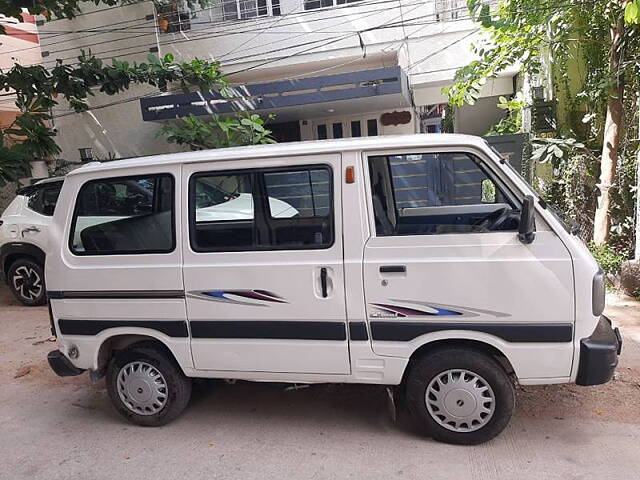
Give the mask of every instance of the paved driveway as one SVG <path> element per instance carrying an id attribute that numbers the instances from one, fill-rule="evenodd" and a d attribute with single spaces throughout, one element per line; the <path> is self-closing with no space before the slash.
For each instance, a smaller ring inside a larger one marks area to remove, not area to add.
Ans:
<path id="1" fill-rule="evenodd" d="M 55 346 L 46 340 L 49 334 L 46 308 L 17 307 L 2 287 L 0 301 L 0 479 L 242 479 L 440 479 L 521 479 L 574 478 L 623 479 L 640 478 L 640 309 L 635 302 L 619 302 L 607 311 L 623 329 L 626 342 L 617 379 L 606 386 L 586 388 L 574 386 L 527 387 L 519 389 L 517 413 L 504 434 L 488 444 L 472 447 L 457 447 L 440 444 L 416 434 L 405 417 L 394 423 L 389 416 L 384 388 L 368 386 L 317 385 L 293 391 L 282 385 L 238 383 L 205 382 L 197 386 L 191 405 L 177 421 L 160 429 L 146 429 L 127 424 L 111 409 L 103 382 L 92 384 L 85 376 L 65 379 L 56 378 L 46 365 L 45 354 Z M 14 379 L 19 370 L 26 375 Z"/>

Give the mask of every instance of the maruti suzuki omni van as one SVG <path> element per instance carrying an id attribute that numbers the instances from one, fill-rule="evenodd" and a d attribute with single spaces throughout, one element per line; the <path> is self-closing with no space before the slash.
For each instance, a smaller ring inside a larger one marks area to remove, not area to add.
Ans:
<path id="1" fill-rule="evenodd" d="M 47 252 L 46 273 L 53 325 L 59 348 L 48 355 L 50 366 L 61 377 L 88 371 L 94 380 L 104 376 L 115 408 L 127 419 L 139 425 L 158 426 L 175 419 L 189 403 L 192 377 L 306 383 L 363 383 L 393 386 L 425 433 L 443 442 L 474 445 L 492 439 L 507 426 L 515 406 L 514 385 L 561 384 L 598 385 L 612 378 L 622 343 L 618 332 L 604 315 L 604 277 L 584 244 L 561 225 L 527 184 L 479 137 L 431 134 L 319 141 L 192 152 L 85 165 L 66 176 L 51 227 L 54 248 Z"/>

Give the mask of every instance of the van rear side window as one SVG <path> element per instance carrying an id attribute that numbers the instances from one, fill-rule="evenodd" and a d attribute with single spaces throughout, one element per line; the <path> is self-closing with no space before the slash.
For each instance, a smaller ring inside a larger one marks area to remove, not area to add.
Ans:
<path id="1" fill-rule="evenodd" d="M 193 175 L 190 182 L 190 237 L 192 248 L 198 252 L 327 248 L 333 244 L 332 172 L 327 166 L 317 166 L 308 167 L 285 168 L 232 172 L 204 172 Z"/>
<path id="2" fill-rule="evenodd" d="M 71 251 L 79 255 L 138 254 L 147 253 L 169 253 L 175 249 L 174 207 L 174 179 L 170 174 L 112 178 L 87 182 L 80 190 L 76 203 L 69 242 Z"/>

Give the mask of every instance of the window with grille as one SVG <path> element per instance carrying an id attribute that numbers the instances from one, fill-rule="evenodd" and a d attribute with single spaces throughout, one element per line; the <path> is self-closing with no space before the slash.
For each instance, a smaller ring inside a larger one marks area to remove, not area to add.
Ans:
<path id="1" fill-rule="evenodd" d="M 278 16 L 281 14 L 280 5 L 280 0 L 228 0 L 223 3 L 223 16 L 224 20 L 241 20 L 267 16 Z"/>
<path id="2" fill-rule="evenodd" d="M 362 0 L 304 0 L 304 6 L 305 10 L 311 10 L 315 9 L 331 7 L 345 4 L 350 3 L 354 3 Z"/>

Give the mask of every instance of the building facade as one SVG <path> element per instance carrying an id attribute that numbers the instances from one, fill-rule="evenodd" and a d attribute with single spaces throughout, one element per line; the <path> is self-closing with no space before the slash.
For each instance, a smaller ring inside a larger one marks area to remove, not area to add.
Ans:
<path id="1" fill-rule="evenodd" d="M 26 66 L 40 63 L 41 59 L 40 40 L 38 35 L 35 17 L 25 13 L 21 22 L 17 19 L 0 15 L 0 24 L 4 27 L 5 34 L 0 36 L 0 71 L 9 71 L 15 63 Z M 9 92 L 3 92 L 0 102 L 0 128 L 5 128 L 13 122 L 18 112 L 15 103 L 15 97 Z"/>
<path id="2" fill-rule="evenodd" d="M 232 99 L 205 92 L 159 91 L 150 87 L 136 87 L 114 98 L 98 94 L 90 99 L 92 110 L 82 114 L 71 113 L 64 104 L 53 112 L 59 143 L 66 161 L 80 160 L 80 149 L 97 159 L 118 158 L 174 151 L 179 148 L 156 136 L 162 124 L 188 114 L 203 117 L 243 110 L 272 116 L 269 125 L 278 141 L 291 141 L 440 131 L 446 99 L 440 89 L 451 84 L 456 70 L 474 59 L 469 45 L 479 36 L 478 27 L 469 18 L 465 0 L 224 0 L 206 8 L 190 8 L 177 0 L 156 5 L 151 1 L 116 7 L 93 6 L 74 19 L 42 23 L 42 62 L 51 67 L 57 60 L 72 64 L 84 49 L 107 61 L 113 58 L 144 62 L 149 54 L 162 56 L 170 52 L 177 61 L 198 58 L 218 61 L 235 90 Z M 496 107 L 498 96 L 513 94 L 515 72 L 508 71 L 486 84 L 478 103 L 454 111 L 454 132 L 483 135 L 504 113 Z"/>
<path id="3" fill-rule="evenodd" d="M 0 71 L 8 71 L 16 64 L 27 66 L 41 63 L 40 38 L 38 34 L 35 17 L 24 12 L 21 20 L 0 15 L 0 23 L 3 27 L 5 33 L 0 36 Z M 15 105 L 16 98 L 11 92 L 2 92 L 0 98 L 0 131 L 10 126 L 20 113 Z M 12 184 L 0 188 L 0 212 L 13 199 L 16 186 Z M 32 162 L 32 174 L 34 178 L 48 177 L 48 169 L 45 162 Z M 30 178 L 20 180 L 22 184 L 30 183 Z"/>

